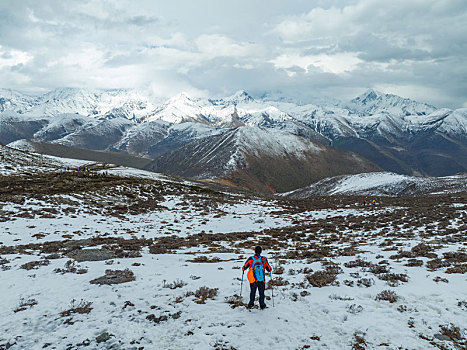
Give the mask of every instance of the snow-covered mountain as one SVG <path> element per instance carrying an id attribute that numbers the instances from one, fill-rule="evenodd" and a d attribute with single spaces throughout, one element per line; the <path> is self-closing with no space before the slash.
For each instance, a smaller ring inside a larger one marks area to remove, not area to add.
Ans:
<path id="1" fill-rule="evenodd" d="M 218 129 L 217 133 L 191 140 L 172 150 L 159 155 L 146 169 L 157 172 L 175 174 L 181 176 L 196 178 L 220 178 L 226 180 L 235 185 L 263 192 L 279 192 L 286 191 L 328 176 L 332 175 L 374 171 L 379 168 L 367 160 L 353 153 L 323 145 L 304 137 L 298 136 L 285 131 L 260 127 L 243 126 L 232 129 Z"/>
<path id="2" fill-rule="evenodd" d="M 386 113 L 392 115 L 400 116 L 415 115 L 427 115 L 435 111 L 436 107 L 423 103 L 418 102 L 410 99 L 391 94 L 386 94 L 370 89 L 363 94 L 352 100 L 348 107 L 361 113 L 368 114 Z"/>
<path id="3" fill-rule="evenodd" d="M 279 130 L 283 136 L 279 142 L 287 142 L 286 138 L 301 137 L 310 141 L 354 152 L 370 160 L 382 169 L 402 174 L 443 176 L 467 171 L 467 109 L 450 110 L 440 109 L 408 99 L 370 90 L 346 104 L 331 103 L 320 105 L 298 103 L 276 96 L 266 95 L 261 98 L 254 98 L 242 90 L 230 96 L 214 99 L 196 98 L 182 92 L 162 103 L 150 98 L 143 91 L 123 90 L 94 91 L 83 89 L 63 88 L 54 90 L 39 97 L 31 97 L 9 90 L 0 90 L 3 112 L 0 112 L 0 142 L 6 144 L 21 139 L 28 139 L 90 149 L 122 152 L 155 158 L 206 137 L 212 141 L 214 136 L 228 145 L 228 140 L 222 140 L 235 128 L 261 133 L 262 148 L 270 148 L 267 141 L 275 139 Z M 293 158 L 299 158 L 299 153 L 293 153 Z M 187 152 L 186 157 L 193 156 Z"/>
<path id="4" fill-rule="evenodd" d="M 30 96 L 16 91 L 4 89 L 0 89 L 0 112 L 7 111 L 13 111 L 20 114 L 25 114 L 36 117 L 53 117 L 63 114 L 79 114 L 85 116 L 91 116 L 104 118 L 123 117 L 129 119 L 139 119 L 154 110 L 155 106 L 145 94 L 137 91 L 121 90 L 92 90 L 77 88 L 58 88 L 39 96 Z"/>
<path id="5" fill-rule="evenodd" d="M 0 113 L 6 111 L 12 111 L 20 114 L 24 113 L 32 108 L 39 103 L 38 98 L 24 94 L 20 92 L 9 89 L 0 89 Z"/>

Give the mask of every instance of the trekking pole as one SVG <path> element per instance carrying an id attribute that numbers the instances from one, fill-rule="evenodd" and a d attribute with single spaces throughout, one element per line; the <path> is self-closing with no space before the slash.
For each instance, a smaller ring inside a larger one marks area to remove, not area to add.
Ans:
<path id="1" fill-rule="evenodd" d="M 274 305 L 274 301 L 273 286 L 272 274 L 270 271 L 270 279 L 271 285 L 272 297 L 273 307 L 275 307 Z"/>
<path id="2" fill-rule="evenodd" d="M 242 289 L 243 281 L 244 271 L 242 271 L 241 287 L 240 298 L 242 295 Z"/>

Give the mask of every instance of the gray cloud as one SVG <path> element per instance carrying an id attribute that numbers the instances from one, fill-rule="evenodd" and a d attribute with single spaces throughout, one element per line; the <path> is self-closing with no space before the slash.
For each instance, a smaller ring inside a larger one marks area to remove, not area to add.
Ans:
<path id="1" fill-rule="evenodd" d="M 261 94 L 266 91 L 280 91 L 287 96 L 313 100 L 326 95 L 344 99 L 352 97 L 371 87 L 417 99 L 440 106 L 459 107 L 467 104 L 467 35 L 467 3 L 463 0 L 424 0 L 383 2 L 375 0 L 333 1 L 269 0 L 225 2 L 212 0 L 187 1 L 116 0 L 24 0 L 0 2 L 0 87 L 31 91 L 45 90 L 60 86 L 70 86 L 98 88 L 125 88 L 150 87 L 159 95 L 169 96 L 181 89 L 203 94 L 226 94 L 243 89 Z"/>

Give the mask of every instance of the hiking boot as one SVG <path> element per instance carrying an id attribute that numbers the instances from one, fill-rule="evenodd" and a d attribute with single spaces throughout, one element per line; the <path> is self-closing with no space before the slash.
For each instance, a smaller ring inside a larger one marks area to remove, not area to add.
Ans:
<path id="1" fill-rule="evenodd" d="M 263 305 L 260 307 L 261 309 L 262 310 L 268 307 L 266 306 L 268 305 Z"/>
<path id="2" fill-rule="evenodd" d="M 249 304 L 245 307 L 247 307 L 247 309 L 251 309 L 255 306 L 253 304 Z"/>

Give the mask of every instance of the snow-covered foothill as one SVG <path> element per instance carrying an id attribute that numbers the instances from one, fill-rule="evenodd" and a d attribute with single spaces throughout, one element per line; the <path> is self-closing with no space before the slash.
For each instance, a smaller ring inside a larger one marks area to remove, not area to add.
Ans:
<path id="1" fill-rule="evenodd" d="M 353 175 L 346 175 L 327 178 L 309 186 L 279 195 L 291 198 L 306 198 L 319 195 L 349 195 L 372 196 L 393 196 L 413 194 L 430 193 L 445 191 L 446 192 L 455 192 L 464 191 L 467 187 L 467 174 L 461 174 L 453 176 L 441 177 L 418 177 L 398 174 L 387 172 L 375 172 Z"/>

